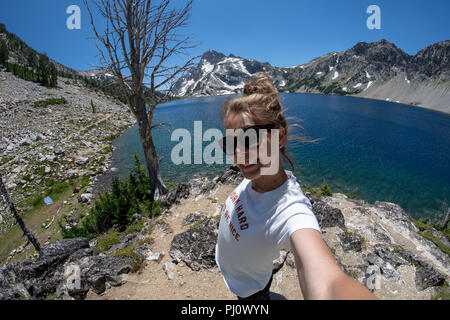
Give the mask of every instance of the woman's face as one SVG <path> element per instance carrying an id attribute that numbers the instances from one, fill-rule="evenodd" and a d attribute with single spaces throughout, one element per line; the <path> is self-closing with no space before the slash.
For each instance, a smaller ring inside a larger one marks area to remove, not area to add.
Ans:
<path id="1" fill-rule="evenodd" d="M 236 164 L 244 175 L 244 177 L 250 180 L 255 180 L 261 176 L 261 168 L 270 167 L 272 163 L 266 161 L 261 161 L 266 164 L 262 164 L 260 160 L 260 152 L 257 152 L 257 156 L 256 163 L 250 165 L 250 157 L 249 155 L 250 151 L 239 144 L 237 144 L 235 151 L 233 155 L 233 159 Z M 260 124 L 267 124 L 260 121 L 255 120 L 249 113 L 243 112 L 238 113 L 230 113 L 226 119 L 225 124 L 225 129 L 243 129 L 252 126 Z M 271 158 L 271 134 L 269 133 L 266 135 L 261 135 L 261 139 L 259 142 L 260 149 L 263 143 L 267 149 L 267 157 Z M 244 153 L 245 157 L 244 163 L 237 162 L 239 153 Z M 282 132 L 280 132 L 280 142 L 284 138 L 281 136 Z"/>

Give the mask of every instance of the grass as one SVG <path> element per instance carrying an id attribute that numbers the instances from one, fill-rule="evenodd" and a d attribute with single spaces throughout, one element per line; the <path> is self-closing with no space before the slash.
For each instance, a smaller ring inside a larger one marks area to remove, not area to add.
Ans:
<path id="1" fill-rule="evenodd" d="M 444 282 L 440 289 L 432 298 L 432 300 L 450 300 L 450 288 L 448 282 Z"/>
<path id="2" fill-rule="evenodd" d="M 41 100 L 34 103 L 33 107 L 38 108 L 43 108 L 47 107 L 51 105 L 57 105 L 66 104 L 68 103 L 66 99 L 64 98 L 49 98 L 51 99 Z"/>
<path id="3" fill-rule="evenodd" d="M 442 230 L 433 222 L 429 223 L 429 219 L 426 218 L 421 221 L 414 219 L 410 214 L 409 216 L 413 224 L 419 229 L 418 234 L 427 239 L 433 242 L 439 249 L 445 253 L 450 256 L 450 247 L 446 245 L 437 237 L 430 233 L 433 227 L 437 229 L 444 234 L 448 238 L 450 235 L 449 227 L 447 226 Z"/>
<path id="4" fill-rule="evenodd" d="M 96 246 L 95 244 L 94 250 L 100 253 L 104 252 L 108 250 L 115 244 L 121 243 L 120 242 L 120 236 L 119 232 L 115 229 L 113 228 L 108 231 L 105 235 L 97 239 Z"/>
<path id="5" fill-rule="evenodd" d="M 144 264 L 144 257 L 134 252 L 136 250 L 136 246 L 130 246 L 125 248 L 124 248 L 117 251 L 111 254 L 110 257 L 118 256 L 129 257 L 135 260 L 134 261 L 133 263 L 132 263 L 130 272 L 135 272 L 140 271 Z"/>
<path id="6" fill-rule="evenodd" d="M 429 233 L 420 231 L 418 233 L 425 238 L 431 241 L 440 248 L 440 250 L 450 256 L 450 247 L 449 247 L 442 242 L 438 237 L 436 237 Z"/>
<path id="7" fill-rule="evenodd" d="M 323 185 L 319 188 L 306 188 L 305 191 L 310 193 L 317 197 L 328 196 L 332 196 L 332 194 L 331 190 L 328 185 L 329 184 L 321 184 Z"/>
<path id="8" fill-rule="evenodd" d="M 124 231 L 124 233 L 130 233 L 137 232 L 141 231 L 144 227 L 144 220 L 140 220 L 133 224 L 128 226 Z"/>
<path id="9" fill-rule="evenodd" d="M 43 180 L 43 188 L 25 200 L 20 206 L 17 202 L 18 211 L 27 226 L 42 245 L 47 241 L 53 242 L 62 239 L 61 234 L 57 223 L 55 223 L 64 213 L 76 208 L 81 215 L 87 208 L 79 203 L 74 198 L 72 186 L 80 185 L 82 178 L 65 181 L 55 181 L 51 179 L 47 179 Z M 27 240 L 19 226 L 12 220 L 11 225 L 0 232 L 0 265 L 4 263 L 11 251 L 27 241 Z M 21 253 L 14 256 L 10 263 L 29 260 L 29 256 L 36 253 L 33 246 L 30 243 Z M 48 206 L 44 205 L 43 198 L 48 195 L 54 200 L 52 205 Z M 47 225 L 54 217 L 55 221 L 48 229 L 42 228 L 42 224 Z M 75 203 L 71 205 L 63 205 L 65 200 Z"/>

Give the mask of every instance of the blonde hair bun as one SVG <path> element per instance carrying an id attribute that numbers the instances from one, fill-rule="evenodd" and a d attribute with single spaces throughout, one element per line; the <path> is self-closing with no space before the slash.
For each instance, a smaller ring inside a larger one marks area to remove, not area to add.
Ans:
<path id="1" fill-rule="evenodd" d="M 253 75 L 248 83 L 245 84 L 243 90 L 243 96 L 248 96 L 254 94 L 278 95 L 278 92 L 270 77 L 266 74 L 262 72 Z"/>

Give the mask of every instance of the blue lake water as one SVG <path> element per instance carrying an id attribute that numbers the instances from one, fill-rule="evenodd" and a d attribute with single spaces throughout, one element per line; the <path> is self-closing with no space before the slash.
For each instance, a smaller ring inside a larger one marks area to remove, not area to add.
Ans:
<path id="1" fill-rule="evenodd" d="M 322 138 L 318 143 L 295 143 L 288 144 L 288 150 L 293 156 L 295 164 L 295 174 L 302 186 L 319 186 L 323 183 L 327 183 L 333 192 L 342 192 L 353 195 L 372 203 L 377 200 L 397 203 L 416 218 L 428 217 L 436 218 L 442 209 L 444 202 L 450 204 L 450 116 L 446 114 L 401 104 L 360 98 L 330 95 L 298 94 L 282 94 L 283 106 L 287 109 L 286 116 L 300 118 L 300 124 L 305 128 L 308 138 Z M 155 112 L 154 123 L 164 122 L 172 125 L 158 128 L 153 134 L 158 154 L 162 158 L 160 166 L 164 181 L 185 181 L 191 178 L 194 174 L 203 173 L 211 178 L 222 172 L 229 164 L 201 165 L 174 165 L 171 160 L 171 149 L 180 142 L 171 140 L 171 132 L 178 128 L 184 128 L 193 133 L 194 121 L 202 121 L 203 134 L 209 128 L 223 129 L 220 119 L 220 105 L 228 96 L 218 96 L 175 101 L 158 106 Z M 126 176 L 133 164 L 132 159 L 135 152 L 144 160 L 137 127 L 132 127 L 112 143 L 117 147 L 113 154 L 113 165 L 119 169 L 119 176 Z M 205 141 L 202 145 L 206 146 L 212 143 Z"/>

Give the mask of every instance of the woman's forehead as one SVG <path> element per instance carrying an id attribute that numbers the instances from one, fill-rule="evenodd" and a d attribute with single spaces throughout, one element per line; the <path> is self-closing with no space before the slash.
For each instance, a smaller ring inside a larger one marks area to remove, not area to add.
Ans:
<path id="1" fill-rule="evenodd" d="M 235 113 L 237 112 L 233 112 L 228 115 L 228 116 L 225 122 L 225 125 L 226 129 L 235 129 L 242 128 L 254 125 L 256 124 L 252 116 L 247 112 L 243 112 Z"/>

